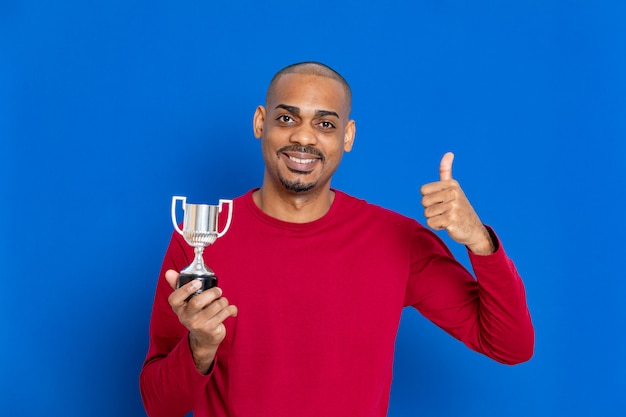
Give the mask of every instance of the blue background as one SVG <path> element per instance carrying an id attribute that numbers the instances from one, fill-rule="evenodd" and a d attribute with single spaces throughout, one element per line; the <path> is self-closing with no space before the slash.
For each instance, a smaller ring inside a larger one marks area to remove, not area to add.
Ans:
<path id="1" fill-rule="evenodd" d="M 618 1 L 419 1 L 255 2 L 162 1 L 1 1 L 0 6 L 0 211 L 2 289 L 0 293 L 1 350 L 0 413 L 9 416 L 144 416 L 137 379 L 147 347 L 148 323 L 156 279 L 172 229 L 169 214 L 171 195 L 185 195 L 195 202 L 235 197 L 260 184 L 263 170 L 258 141 L 252 136 L 251 117 L 276 69 L 301 60 L 320 60 L 334 67 L 352 83 L 357 133 L 355 146 L 336 175 L 332 186 L 423 221 L 418 187 L 437 178 L 439 159 L 448 149 L 457 153 L 453 171 L 483 220 L 496 229 L 523 276 L 536 331 L 536 354 L 530 362 L 514 367 L 501 366 L 469 350 L 413 311 L 405 311 L 398 338 L 389 416 L 483 416 L 626 415 L 626 404 L 624 238 L 623 196 L 626 125 L 626 3 Z M 467 265 L 465 250 L 453 244 L 454 253 Z"/>

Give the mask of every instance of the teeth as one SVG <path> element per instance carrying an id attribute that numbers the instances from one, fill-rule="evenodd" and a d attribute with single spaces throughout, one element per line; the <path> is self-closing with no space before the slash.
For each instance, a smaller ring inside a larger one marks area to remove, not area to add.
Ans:
<path id="1" fill-rule="evenodd" d="M 296 163 L 305 164 L 311 163 L 315 161 L 315 159 L 302 159 L 291 156 L 289 158 Z"/>

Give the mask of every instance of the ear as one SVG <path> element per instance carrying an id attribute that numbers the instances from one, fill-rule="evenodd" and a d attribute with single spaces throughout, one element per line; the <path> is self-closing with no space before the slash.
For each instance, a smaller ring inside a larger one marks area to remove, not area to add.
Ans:
<path id="1" fill-rule="evenodd" d="M 344 151 L 346 152 L 350 152 L 352 148 L 354 141 L 356 132 L 356 128 L 355 121 L 353 120 L 349 120 L 346 126 L 344 134 Z"/>
<path id="2" fill-rule="evenodd" d="M 257 139 L 261 139 L 263 135 L 264 126 L 266 115 L 266 109 L 262 106 L 258 106 L 255 112 L 253 119 L 253 128 L 254 134 Z"/>

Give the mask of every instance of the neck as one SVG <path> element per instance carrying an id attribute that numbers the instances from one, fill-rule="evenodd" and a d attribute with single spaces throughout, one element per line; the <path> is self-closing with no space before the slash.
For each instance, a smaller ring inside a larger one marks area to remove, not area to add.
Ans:
<path id="1" fill-rule="evenodd" d="M 261 188 L 253 193 L 253 199 L 256 204 L 262 211 L 270 216 L 283 221 L 294 223 L 308 223 L 323 217 L 329 210 L 334 200 L 335 194 L 329 187 L 306 193 L 296 193 L 285 190 L 277 190 L 265 183 Z"/>

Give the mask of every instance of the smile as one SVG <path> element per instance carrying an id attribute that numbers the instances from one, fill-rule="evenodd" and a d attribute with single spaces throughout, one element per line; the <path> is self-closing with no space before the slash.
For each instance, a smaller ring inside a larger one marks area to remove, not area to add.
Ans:
<path id="1" fill-rule="evenodd" d="M 307 174 L 312 172 L 317 166 L 320 162 L 320 158 L 318 158 L 313 155 L 295 155 L 287 153 L 282 153 L 281 157 L 285 164 L 288 169 L 292 172 L 299 174 Z"/>
<path id="2" fill-rule="evenodd" d="M 318 159 L 314 158 L 306 159 L 298 158 L 293 156 L 289 156 L 289 159 L 299 164 L 308 164 L 316 161 Z"/>

